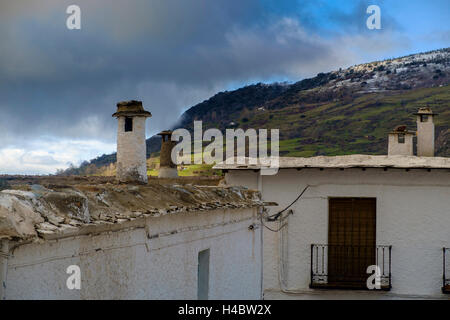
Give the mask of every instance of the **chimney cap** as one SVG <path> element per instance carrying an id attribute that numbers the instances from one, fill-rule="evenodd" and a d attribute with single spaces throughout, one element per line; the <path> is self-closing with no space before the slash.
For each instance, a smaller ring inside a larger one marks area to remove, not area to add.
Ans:
<path id="1" fill-rule="evenodd" d="M 432 109 L 429 107 L 421 107 L 423 108 L 419 108 L 418 112 L 414 114 L 417 115 L 438 115 L 437 113 L 433 113 Z"/>
<path id="2" fill-rule="evenodd" d="M 162 131 L 156 135 L 160 135 L 163 136 L 170 135 L 168 136 L 172 135 L 173 131 L 169 130 L 164 130 Z"/>
<path id="3" fill-rule="evenodd" d="M 122 101 L 117 103 L 117 107 L 126 107 L 135 106 L 141 108 L 139 109 L 143 109 L 142 105 L 142 101 L 134 100 L 130 100 L 126 101 Z"/>
<path id="4" fill-rule="evenodd" d="M 138 116 L 151 117 L 152 115 L 151 113 L 145 110 L 144 109 L 142 105 L 142 101 L 134 100 L 130 100 L 128 101 L 122 101 L 118 103 L 117 104 L 117 112 L 112 115 L 113 117 L 128 116 Z"/>
<path id="5" fill-rule="evenodd" d="M 389 133 L 394 134 L 410 134 L 414 135 L 415 133 L 415 132 L 407 130 L 407 126 L 405 125 L 399 125 L 391 132 Z"/>

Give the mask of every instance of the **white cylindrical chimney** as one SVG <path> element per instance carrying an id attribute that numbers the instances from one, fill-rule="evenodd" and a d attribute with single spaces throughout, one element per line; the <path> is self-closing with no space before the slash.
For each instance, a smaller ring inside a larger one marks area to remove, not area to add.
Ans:
<path id="1" fill-rule="evenodd" d="M 135 182 L 148 183 L 146 156 L 146 138 L 145 134 L 146 130 L 146 118 L 151 117 L 151 113 L 144 110 L 141 101 L 131 101 L 125 101 L 117 103 L 117 112 L 112 115 L 118 119 L 117 154 L 117 171 L 116 176 L 118 181 L 123 182 Z"/>

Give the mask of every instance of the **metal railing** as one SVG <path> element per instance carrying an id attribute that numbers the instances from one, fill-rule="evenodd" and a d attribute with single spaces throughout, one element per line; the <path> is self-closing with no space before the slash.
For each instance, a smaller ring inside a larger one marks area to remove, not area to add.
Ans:
<path id="1" fill-rule="evenodd" d="M 391 266 L 392 246 L 388 245 L 364 246 L 333 245 L 327 244 L 311 244 L 311 277 L 310 288 L 317 288 L 361 289 L 368 289 L 366 282 L 371 274 L 367 272 L 367 268 L 372 265 L 379 267 L 381 287 L 378 289 L 385 290 L 390 290 L 392 286 L 391 283 Z"/>
<path id="2" fill-rule="evenodd" d="M 447 277 L 450 277 L 450 248 L 445 248 L 444 246 L 443 251 L 443 281 L 442 292 L 445 293 L 450 293 L 450 278 Z"/>

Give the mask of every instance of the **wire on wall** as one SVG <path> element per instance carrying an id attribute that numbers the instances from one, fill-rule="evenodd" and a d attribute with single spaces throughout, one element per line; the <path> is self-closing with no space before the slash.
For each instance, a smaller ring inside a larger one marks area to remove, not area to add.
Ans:
<path id="1" fill-rule="evenodd" d="M 267 217 L 266 219 L 271 222 L 276 221 L 282 214 L 284 212 L 287 210 L 294 204 L 298 201 L 310 186 L 311 185 L 307 185 L 294 201 L 292 203 L 282 210 L 273 215 Z"/>

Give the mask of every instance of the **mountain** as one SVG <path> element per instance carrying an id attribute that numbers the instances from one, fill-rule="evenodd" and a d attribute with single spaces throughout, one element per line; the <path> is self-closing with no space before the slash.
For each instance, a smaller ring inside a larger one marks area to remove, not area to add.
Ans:
<path id="1" fill-rule="evenodd" d="M 360 153 L 371 154 L 387 154 L 387 133 L 399 124 L 406 124 L 412 131 L 415 127 L 415 119 L 412 114 L 420 107 L 427 105 L 440 115 L 435 119 L 436 129 L 436 150 L 438 156 L 450 157 L 450 85 L 450 48 L 438 50 L 358 65 L 326 73 L 320 73 L 315 77 L 288 84 L 281 83 L 267 84 L 258 83 L 232 91 L 221 92 L 187 110 L 174 128 L 185 128 L 193 131 L 193 120 L 202 120 L 204 130 L 208 128 L 217 128 L 223 131 L 227 128 L 280 128 L 280 154 L 287 156 L 335 155 Z M 83 164 L 80 169 L 99 167 L 115 162 L 115 154 L 99 157 Z M 160 152 L 160 137 L 154 136 L 147 140 L 147 156 Z"/>

